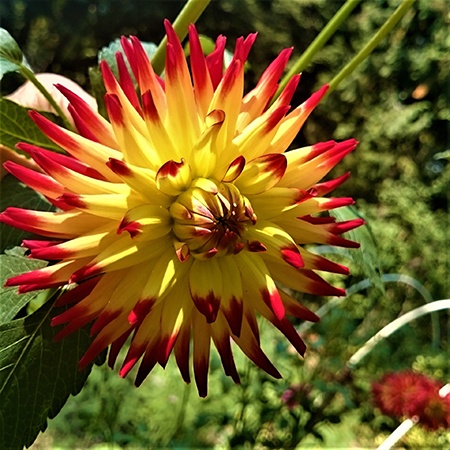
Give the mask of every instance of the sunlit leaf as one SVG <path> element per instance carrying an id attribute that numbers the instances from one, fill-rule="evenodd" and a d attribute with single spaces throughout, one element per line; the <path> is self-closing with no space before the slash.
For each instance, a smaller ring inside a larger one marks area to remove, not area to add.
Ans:
<path id="1" fill-rule="evenodd" d="M 47 419 L 56 416 L 70 395 L 76 395 L 82 388 L 90 372 L 91 367 L 82 371 L 78 371 L 78 362 L 90 343 L 89 334 L 83 329 L 58 342 L 53 341 L 56 330 L 50 326 L 50 317 L 56 313 L 52 308 L 52 303 L 48 302 L 36 312 L 25 318 L 0 325 L 0 437 L 1 447 L 10 450 L 22 450 L 23 446 L 30 446 L 40 432 L 47 428 Z"/>
<path id="2" fill-rule="evenodd" d="M 39 296 L 42 291 L 38 291 L 21 294 L 17 294 L 17 287 L 4 287 L 6 280 L 11 277 L 22 273 L 41 268 L 46 266 L 48 262 L 39 260 L 16 256 L 0 255 L 0 323 L 4 323 L 13 319 L 21 309 L 25 306 L 32 300 Z"/>
<path id="3" fill-rule="evenodd" d="M 9 33 L 9 32 L 2 28 L 0 28 L 0 81 L 5 74 L 19 70 L 23 59 L 23 55 L 17 43 L 14 39 Z"/>
<path id="4" fill-rule="evenodd" d="M 21 106 L 14 102 L 4 98 L 0 98 L 0 144 L 13 149 L 18 142 L 25 142 L 60 152 L 63 150 L 45 136 L 28 115 L 28 109 Z"/>
<path id="5" fill-rule="evenodd" d="M 10 206 L 19 207 L 29 209 L 45 211 L 52 211 L 54 208 L 43 196 L 29 188 L 11 175 L 8 175 L 0 181 L 0 212 Z M 0 224 L 0 252 L 4 252 L 5 249 L 15 247 L 20 245 L 23 239 L 29 238 L 34 235 L 1 223 Z"/>

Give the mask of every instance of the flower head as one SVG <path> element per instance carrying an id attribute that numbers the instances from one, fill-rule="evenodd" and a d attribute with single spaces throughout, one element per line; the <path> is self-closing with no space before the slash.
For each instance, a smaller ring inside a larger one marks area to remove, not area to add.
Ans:
<path id="1" fill-rule="evenodd" d="M 375 403 L 384 414 L 399 418 L 405 417 L 410 418 L 417 417 L 419 421 L 423 426 L 431 430 L 435 430 L 441 427 L 450 428 L 450 396 L 440 396 L 440 389 L 441 385 L 438 381 L 431 379 L 424 375 L 415 373 L 411 371 L 401 371 L 403 372 L 390 373 L 383 376 L 380 381 L 373 384 L 372 389 Z"/>
<path id="2" fill-rule="evenodd" d="M 325 271 L 346 274 L 348 269 L 304 249 L 305 244 L 319 243 L 350 247 L 359 246 L 339 235 L 363 223 L 359 220 L 338 223 L 322 212 L 354 202 L 349 198 L 327 198 L 323 197 L 348 178 L 347 174 L 331 181 L 319 182 L 357 144 L 353 139 L 339 143 L 331 141 L 284 153 L 311 112 L 326 92 L 326 85 L 296 109 L 289 106 L 300 77 L 294 75 L 280 96 L 270 104 L 292 49 L 285 49 L 268 67 L 253 90 L 244 95 L 244 65 L 256 35 L 238 39 L 231 63 L 223 70 L 225 37 L 218 37 L 214 52 L 204 57 L 195 27 L 189 28 L 190 70 L 174 29 L 165 22 L 168 40 L 164 80 L 156 75 L 139 41 L 134 36 L 121 42 L 139 90 L 137 95 L 122 54 L 117 53 L 118 81 L 104 61 L 101 66 L 106 92 L 105 101 L 110 121 L 106 121 L 69 89 L 58 87 L 70 102 L 69 109 L 80 134 L 67 131 L 32 111 L 31 116 L 44 133 L 68 153 L 69 157 L 23 143 L 19 147 L 28 153 L 45 173 L 37 173 L 9 162 L 6 168 L 30 187 L 48 197 L 60 210 L 54 213 L 8 208 L 0 217 L 0 221 L 51 238 L 46 241 L 23 241 L 33 257 L 56 262 L 52 265 L 8 279 L 7 286 L 19 286 L 19 292 L 68 285 L 56 305 L 74 304 L 52 320 L 54 325 L 66 325 L 58 334 L 59 339 L 94 320 L 91 330 L 94 340 L 79 364 L 84 367 L 110 345 L 109 364 L 114 365 L 118 352 L 131 334 L 132 340 L 120 372 L 123 377 L 140 361 L 135 383 L 140 384 L 156 364 L 164 366 L 173 351 L 183 379 L 190 381 L 189 358 L 191 341 L 194 373 L 200 395 L 206 395 L 211 340 L 219 352 L 226 374 L 239 381 L 230 344 L 232 340 L 254 363 L 276 378 L 281 376 L 260 348 L 257 313 L 275 325 L 302 355 L 306 347 L 286 315 L 313 321 L 319 318 L 288 294 L 292 290 L 320 295 L 342 295 L 344 291 L 328 284 L 315 271 Z"/>

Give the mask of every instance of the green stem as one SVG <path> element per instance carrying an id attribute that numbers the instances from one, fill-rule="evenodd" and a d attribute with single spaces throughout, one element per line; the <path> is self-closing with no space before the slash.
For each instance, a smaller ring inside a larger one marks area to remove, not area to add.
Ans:
<path id="1" fill-rule="evenodd" d="M 432 312 L 450 308 L 450 299 L 445 299 L 443 300 L 435 301 L 417 308 L 401 316 L 384 327 L 371 338 L 348 360 L 346 365 L 349 369 L 353 369 L 366 355 L 370 353 L 377 343 L 386 338 L 405 325 L 418 318 L 424 315 Z"/>
<path id="2" fill-rule="evenodd" d="M 349 15 L 352 11 L 362 0 L 347 0 L 344 4 L 327 24 L 302 55 L 297 60 L 287 74 L 282 79 L 274 99 L 278 97 L 292 76 L 303 71 L 306 66 L 311 62 L 314 57 L 323 47 Z"/>
<path id="3" fill-rule="evenodd" d="M 329 83 L 329 89 L 326 95 L 328 95 L 337 88 L 340 82 L 349 76 L 371 53 L 374 49 L 389 33 L 412 6 L 415 0 L 404 0 L 401 4 L 366 45 L 360 51 Z"/>
<path id="4" fill-rule="evenodd" d="M 195 23 L 209 4 L 211 0 L 188 0 L 187 2 L 173 23 L 173 27 L 178 36 L 181 41 L 185 38 L 188 32 L 188 27 L 191 23 Z M 160 43 L 155 53 L 152 58 L 152 65 L 156 73 L 160 74 L 163 73 L 166 54 L 166 49 L 167 37 L 165 36 Z"/>
<path id="5" fill-rule="evenodd" d="M 426 302 L 430 303 L 434 301 L 433 297 L 423 284 L 412 277 L 402 274 L 382 274 L 380 280 L 384 283 L 394 282 L 407 284 L 418 291 Z M 367 278 L 350 286 L 347 290 L 347 295 L 344 297 L 335 297 L 318 309 L 315 313 L 320 317 L 322 317 L 331 310 L 341 304 L 346 299 L 352 295 L 372 286 L 372 280 Z M 433 348 L 438 348 L 440 336 L 440 327 L 437 313 L 431 313 L 432 337 L 432 344 Z M 304 322 L 299 328 L 299 332 L 304 333 L 315 324 L 312 322 Z"/>
<path id="6" fill-rule="evenodd" d="M 71 123 L 64 112 L 44 86 L 41 84 L 32 71 L 22 64 L 20 67 L 20 73 L 36 87 L 50 104 L 54 109 L 57 114 L 61 119 L 65 127 L 73 132 L 73 127 Z"/>

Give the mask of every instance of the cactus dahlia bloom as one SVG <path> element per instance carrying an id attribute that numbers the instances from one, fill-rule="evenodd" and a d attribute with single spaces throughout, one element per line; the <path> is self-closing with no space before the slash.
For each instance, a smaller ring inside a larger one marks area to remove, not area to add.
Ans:
<path id="1" fill-rule="evenodd" d="M 430 430 L 436 430 L 440 428 L 450 428 L 450 395 L 440 395 L 440 389 L 441 385 L 438 381 L 421 374 L 406 370 L 406 371 L 385 374 L 378 382 L 372 384 L 372 391 L 375 404 L 379 407 L 382 413 L 400 419 L 405 417 L 410 418 L 417 417 L 420 424 Z"/>
<path id="2" fill-rule="evenodd" d="M 135 383 L 139 385 L 157 363 L 164 366 L 173 351 L 183 379 L 190 380 L 189 359 L 192 340 L 193 369 L 200 396 L 206 395 L 211 340 L 219 352 L 226 375 L 239 382 L 230 344 L 231 340 L 257 365 L 276 378 L 281 376 L 260 348 L 257 315 L 261 315 L 279 329 L 302 355 L 306 347 L 286 316 L 315 321 L 317 317 L 288 294 L 292 290 L 320 295 L 341 295 L 343 291 L 328 284 L 315 271 L 327 271 L 346 274 L 348 269 L 309 252 L 302 245 L 316 243 L 355 247 L 359 245 L 339 235 L 362 224 L 359 220 L 338 223 L 321 212 L 352 203 L 351 198 L 323 198 L 347 178 L 347 174 L 331 181 L 319 182 L 357 143 L 353 140 L 338 143 L 326 142 L 284 153 L 327 89 L 326 85 L 296 109 L 289 106 L 300 77 L 295 75 L 278 98 L 270 104 L 292 49 L 285 49 L 268 67 L 254 88 L 244 96 L 244 65 L 256 35 L 238 39 L 231 64 L 223 70 L 225 37 L 218 37 L 214 52 L 204 57 L 195 28 L 190 27 L 190 70 L 180 42 L 169 22 L 165 23 L 168 40 L 164 81 L 157 75 L 137 38 L 122 39 L 122 46 L 138 87 L 137 94 L 121 53 L 117 53 L 118 81 L 104 61 L 101 66 L 106 92 L 107 122 L 76 95 L 62 86 L 58 87 L 70 102 L 69 109 L 80 134 L 61 128 L 35 112 L 29 113 L 43 132 L 71 156 L 62 155 L 24 143 L 18 147 L 30 154 L 43 174 L 6 162 L 7 169 L 23 182 L 48 198 L 60 209 L 56 213 L 9 208 L 1 215 L 1 222 L 51 238 L 45 241 L 24 240 L 31 257 L 52 261 L 53 265 L 8 279 L 7 286 L 19 286 L 20 292 L 66 285 L 56 305 L 73 304 L 53 320 L 53 325 L 66 324 L 57 337 L 62 337 L 93 321 L 91 332 L 95 338 L 79 364 L 84 367 L 110 345 L 109 363 L 112 367 L 124 342 L 132 336 L 120 373 L 123 377 L 140 361 Z"/>

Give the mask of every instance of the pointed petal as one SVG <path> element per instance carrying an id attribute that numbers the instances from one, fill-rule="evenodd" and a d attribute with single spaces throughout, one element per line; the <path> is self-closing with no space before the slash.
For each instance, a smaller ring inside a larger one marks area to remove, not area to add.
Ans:
<path id="1" fill-rule="evenodd" d="M 131 239 L 128 234 L 118 237 L 116 241 L 101 252 L 88 264 L 74 273 L 71 278 L 71 282 L 77 282 L 98 274 L 123 269 L 160 256 L 170 245 L 170 240 L 167 238 L 163 238 L 156 241 L 144 242 L 142 243 Z"/>
<path id="2" fill-rule="evenodd" d="M 222 288 L 222 277 L 220 269 L 220 265 L 214 258 L 206 261 L 195 259 L 190 270 L 189 283 L 189 287 L 192 299 L 198 311 L 204 315 L 208 323 L 215 322 L 220 305 Z"/>
<path id="3" fill-rule="evenodd" d="M 70 154 L 81 161 L 95 169 L 107 179 L 111 181 L 117 181 L 116 176 L 106 167 L 105 162 L 110 158 L 121 159 L 122 154 L 116 150 L 99 143 L 90 140 L 68 130 L 63 129 L 35 111 L 30 111 L 29 115 L 42 131 L 54 142 L 60 146 Z"/>
<path id="4" fill-rule="evenodd" d="M 246 285 L 248 289 L 252 289 L 260 295 L 252 295 L 251 302 L 255 305 L 262 302 L 266 303 L 278 319 L 284 318 L 284 308 L 276 286 L 269 270 L 259 254 L 242 252 L 235 256 L 235 257 L 241 273 L 242 279 L 246 281 Z"/>
<path id="5" fill-rule="evenodd" d="M 241 130 L 250 123 L 250 121 L 257 117 L 263 112 L 271 98 L 275 93 L 278 87 L 278 82 L 283 72 L 289 58 L 293 49 L 292 47 L 283 50 L 277 57 L 267 68 L 261 76 L 255 88 L 244 97 L 241 111 L 237 125 L 237 129 Z"/>
<path id="6" fill-rule="evenodd" d="M 128 186 L 145 199 L 146 203 L 168 207 L 172 201 L 170 197 L 160 191 L 156 186 L 155 177 L 157 173 L 152 170 L 147 168 L 143 168 L 135 166 L 126 162 L 111 158 L 106 164 L 109 168 L 125 182 Z M 145 185 L 145 189 L 141 188 Z"/>
<path id="7" fill-rule="evenodd" d="M 229 258 L 224 257 L 219 261 L 222 278 L 222 289 L 220 309 L 226 319 L 231 330 L 234 335 L 239 336 L 241 329 L 243 317 L 243 310 L 244 306 L 243 297 L 243 285 L 240 272 L 238 266 Z"/>
<path id="8" fill-rule="evenodd" d="M 274 109 L 272 108 L 254 120 L 233 139 L 233 142 L 239 150 L 240 154 L 244 155 L 249 160 L 269 153 L 270 143 L 277 131 L 285 115 L 290 107 L 284 105 Z"/>
<path id="9" fill-rule="evenodd" d="M 117 143 L 115 140 L 110 123 L 88 105 L 84 100 L 69 89 L 59 83 L 54 86 L 69 100 L 71 108 L 70 111 L 78 130 L 82 136 L 95 141 L 112 148 L 117 149 Z"/>
<path id="10" fill-rule="evenodd" d="M 224 368 L 225 374 L 231 377 L 235 383 L 239 383 L 240 379 L 236 367 L 231 349 L 229 329 L 222 315 L 219 314 L 218 319 L 211 326 L 211 336 L 218 351 Z"/>
<path id="11" fill-rule="evenodd" d="M 213 52 L 206 56 L 206 62 L 213 86 L 213 88 L 215 91 L 222 78 L 224 63 L 224 54 L 226 42 L 226 37 L 219 35 L 216 40 L 215 48 Z"/>
<path id="12" fill-rule="evenodd" d="M 113 231 L 109 231 L 111 227 L 101 227 L 99 230 L 50 247 L 32 249 L 31 254 L 32 258 L 51 260 L 76 259 L 92 257 L 104 248 L 113 242 L 117 239 L 116 235 Z"/>
<path id="13" fill-rule="evenodd" d="M 287 165 L 285 156 L 282 154 L 269 154 L 257 158 L 247 163 L 242 173 L 235 181 L 236 187 L 245 195 L 255 195 L 267 191 L 276 185 L 283 177 Z"/>
<path id="14" fill-rule="evenodd" d="M 167 106 L 168 123 L 168 131 L 176 140 L 175 144 L 184 148 L 184 154 L 187 159 L 199 134 L 199 123 L 193 91 L 193 87 L 187 65 L 182 46 L 175 32 L 167 19 L 164 23 L 166 30 L 168 43 L 166 49 L 167 52 L 165 73 Z"/>
<path id="15" fill-rule="evenodd" d="M 206 397 L 208 384 L 208 374 L 210 354 L 210 347 L 211 333 L 209 324 L 206 321 L 204 316 L 197 312 L 193 312 L 193 358 L 194 374 L 198 392 L 200 397 Z"/>
<path id="16" fill-rule="evenodd" d="M 64 186 L 47 175 L 32 170 L 11 161 L 6 161 L 3 166 L 14 176 L 32 189 L 47 197 L 55 199 L 63 194 L 65 190 Z"/>
<path id="17" fill-rule="evenodd" d="M 25 287 L 28 285 L 33 286 L 33 290 L 38 289 L 43 289 L 50 287 L 66 284 L 73 273 L 87 262 L 86 259 L 65 261 L 49 266 L 14 276 L 8 279 L 5 284 L 6 287 L 17 286 Z M 22 289 L 19 289 L 19 292 L 26 292 Z"/>
<path id="18" fill-rule="evenodd" d="M 13 226 L 20 229 L 45 236 L 53 237 L 59 239 L 71 239 L 109 222 L 109 220 L 93 216 L 89 216 L 79 211 L 57 212 L 58 213 L 38 211 L 9 207 L 0 214 L 0 222 Z"/>
<path id="19" fill-rule="evenodd" d="M 201 45 L 197 31 L 194 25 L 189 25 L 189 43 L 191 67 L 194 85 L 194 91 L 197 107 L 202 117 L 207 115 L 209 105 L 213 96 L 213 86 Z"/>
<path id="20" fill-rule="evenodd" d="M 281 375 L 264 353 L 260 347 L 255 337 L 247 320 L 243 320 L 241 335 L 238 337 L 233 335 L 233 339 L 249 359 L 250 359 L 259 367 L 275 378 L 280 379 Z"/>
<path id="21" fill-rule="evenodd" d="M 348 154 L 356 148 L 357 140 L 351 139 L 334 145 L 333 147 L 308 160 L 304 161 L 304 154 L 303 149 L 294 150 L 286 153 L 287 163 L 287 168 L 283 178 L 280 183 L 280 186 L 295 187 L 299 189 L 308 189 L 320 180 L 339 162 Z"/>
<path id="22" fill-rule="evenodd" d="M 81 194 L 101 194 L 112 193 L 126 195 L 128 189 L 124 189 L 123 185 L 118 183 L 112 183 L 87 176 L 60 164 L 43 152 L 29 149 L 28 152 L 41 168 L 58 182 L 73 192 Z"/>
<path id="23" fill-rule="evenodd" d="M 280 153 L 285 151 L 292 142 L 306 120 L 307 118 L 323 97 L 328 89 L 328 85 L 325 85 L 302 104 L 285 117 L 272 140 L 267 150 L 268 153 Z"/>
<path id="24" fill-rule="evenodd" d="M 126 211 L 137 206 L 141 203 L 141 199 L 137 196 L 130 195 L 126 196 L 121 194 L 89 194 L 83 195 L 68 193 L 66 193 L 57 199 L 61 200 L 68 205 L 90 214 L 91 215 L 117 220 L 121 219 Z"/>

